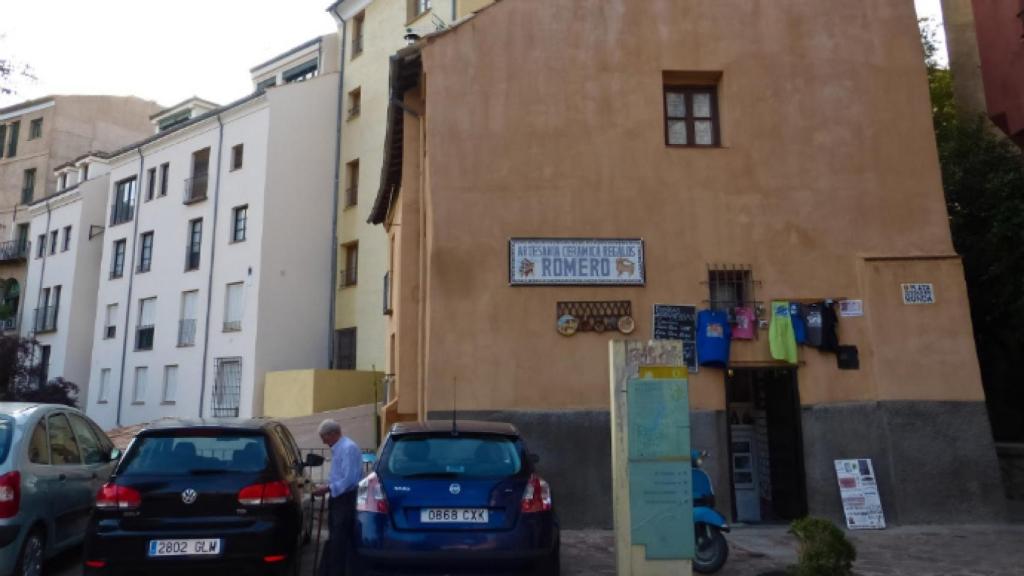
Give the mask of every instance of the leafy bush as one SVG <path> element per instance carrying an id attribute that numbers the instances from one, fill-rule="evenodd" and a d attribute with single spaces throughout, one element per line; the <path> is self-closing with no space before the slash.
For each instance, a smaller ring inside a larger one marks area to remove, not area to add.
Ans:
<path id="1" fill-rule="evenodd" d="M 822 518 L 806 517 L 793 522 L 789 531 L 799 539 L 799 561 L 792 571 L 797 576 L 851 576 L 853 563 L 856 558 L 856 549 L 843 532 L 830 521 Z"/>
<path id="2" fill-rule="evenodd" d="M 20 384 L 16 386 L 10 399 L 14 401 L 59 404 L 76 407 L 79 393 L 79 389 L 77 385 L 62 378 L 55 378 L 43 386 Z"/>

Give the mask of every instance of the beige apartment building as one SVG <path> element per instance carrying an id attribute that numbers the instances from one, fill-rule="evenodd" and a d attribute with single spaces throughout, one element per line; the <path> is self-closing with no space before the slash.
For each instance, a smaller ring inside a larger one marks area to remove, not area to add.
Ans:
<path id="1" fill-rule="evenodd" d="M 333 368 L 383 371 L 388 362 L 385 330 L 388 259 L 387 238 L 380 228 L 366 223 L 380 181 L 389 98 L 389 63 L 394 54 L 416 38 L 446 28 L 492 2 L 488 0 L 340 0 L 328 8 L 339 24 L 339 34 L 342 40 L 343 76 L 340 156 L 338 169 L 339 191 L 336 232 L 336 298 L 333 313 L 335 320 Z"/>
<path id="2" fill-rule="evenodd" d="M 92 150 L 109 150 L 150 135 L 153 130 L 148 117 L 160 108 L 156 103 L 133 97 L 99 96 L 68 96 L 56 95 L 37 99 L 0 109 L 0 279 L 3 283 L 0 299 L 0 332 L 16 332 L 22 305 L 21 290 L 25 287 L 26 261 L 32 242 L 29 233 L 31 217 L 27 207 L 57 190 L 74 185 L 77 181 L 64 182 L 58 187 L 54 170 Z M 80 171 L 63 178 L 88 180 L 88 163 Z"/>
<path id="3" fill-rule="evenodd" d="M 453 402 L 464 417 L 513 421 L 525 432 L 555 492 L 564 526 L 608 526 L 611 522 L 609 341 L 672 338 L 694 346 L 689 391 L 693 448 L 706 449 L 721 512 L 739 522 L 777 522 L 811 514 L 843 519 L 835 460 L 871 460 L 888 523 L 998 519 L 1004 501 L 975 350 L 962 265 L 952 245 L 937 156 L 923 55 L 912 0 L 824 0 L 776 3 L 675 0 L 632 2 L 505 0 L 400 51 L 392 61 L 391 95 L 381 184 L 370 217 L 387 231 L 393 296 L 386 340 L 393 350 L 386 370 L 396 375 L 385 421 L 450 417 Z M 794 304 L 807 325 L 806 344 L 783 347 Z"/>

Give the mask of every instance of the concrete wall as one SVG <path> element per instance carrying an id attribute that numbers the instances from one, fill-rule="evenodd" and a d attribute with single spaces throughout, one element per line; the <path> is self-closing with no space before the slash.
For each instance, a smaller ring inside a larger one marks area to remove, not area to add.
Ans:
<path id="1" fill-rule="evenodd" d="M 382 373 L 333 370 L 291 370 L 289 371 L 270 372 L 265 375 L 264 396 L 265 416 L 277 418 L 289 418 L 306 416 L 311 414 L 375 403 L 375 383 L 380 384 Z"/>
<path id="2" fill-rule="evenodd" d="M 1004 0 L 972 0 L 981 62 L 981 71 L 984 81 L 988 112 L 994 123 L 1015 141 L 1020 146 L 1024 147 L 1024 71 L 1024 42 L 1020 41 L 1024 33 L 1024 24 L 1018 15 L 1021 10 L 1019 2 Z"/>

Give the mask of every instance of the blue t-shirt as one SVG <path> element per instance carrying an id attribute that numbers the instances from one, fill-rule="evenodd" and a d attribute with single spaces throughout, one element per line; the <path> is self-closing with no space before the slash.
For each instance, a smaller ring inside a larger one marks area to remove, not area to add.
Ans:
<path id="1" fill-rule="evenodd" d="M 807 340 L 807 336 L 806 323 L 804 317 L 802 304 L 797 303 L 790 303 L 790 313 L 792 325 L 796 343 L 799 344 L 804 344 Z"/>
<path id="2" fill-rule="evenodd" d="M 727 365 L 729 360 L 731 329 L 726 311 L 717 310 L 701 310 L 697 316 L 697 348 L 699 363 L 703 366 L 718 366 L 723 367 Z"/>

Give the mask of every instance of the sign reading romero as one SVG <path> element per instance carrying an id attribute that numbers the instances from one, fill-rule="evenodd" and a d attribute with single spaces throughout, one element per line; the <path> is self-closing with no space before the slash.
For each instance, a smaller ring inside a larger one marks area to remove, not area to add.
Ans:
<path id="1" fill-rule="evenodd" d="M 616 285 L 641 286 L 645 284 L 644 247 L 642 239 L 528 239 L 514 238 L 509 240 L 509 277 L 511 285 Z"/>

